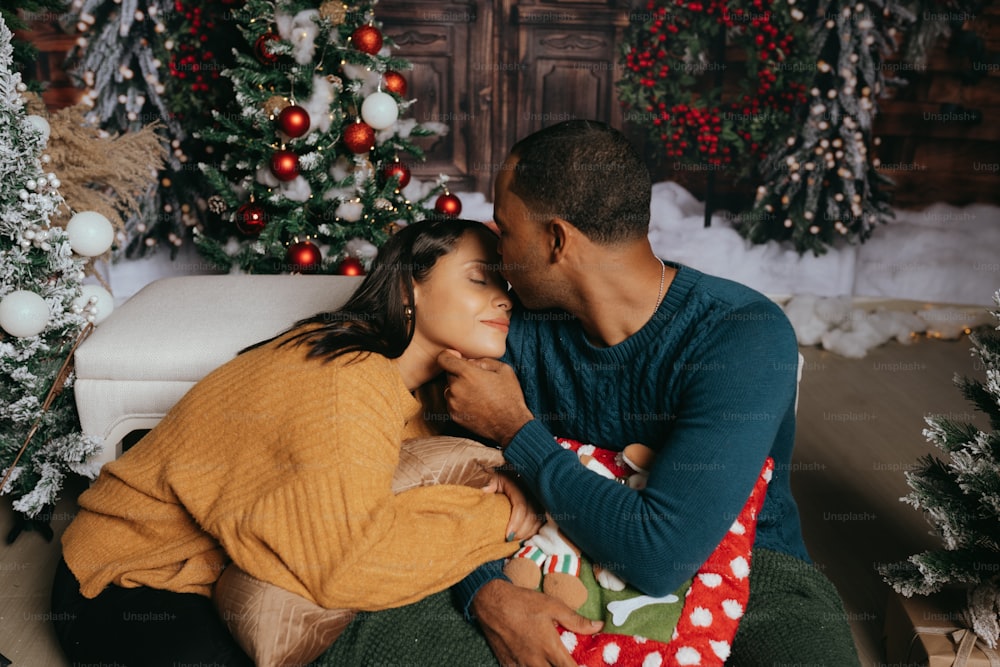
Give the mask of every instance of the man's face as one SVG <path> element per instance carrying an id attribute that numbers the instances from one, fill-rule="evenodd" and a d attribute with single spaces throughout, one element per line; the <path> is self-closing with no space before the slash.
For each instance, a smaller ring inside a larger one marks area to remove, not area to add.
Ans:
<path id="1" fill-rule="evenodd" d="M 533 309 L 549 308 L 558 306 L 558 301 L 553 301 L 552 286 L 546 280 L 549 266 L 546 249 L 548 245 L 545 221 L 531 211 L 520 197 L 510 191 L 517 157 L 508 156 L 495 182 L 494 191 L 494 219 L 499 235 L 497 250 L 502 256 L 503 274 L 526 307 Z"/>

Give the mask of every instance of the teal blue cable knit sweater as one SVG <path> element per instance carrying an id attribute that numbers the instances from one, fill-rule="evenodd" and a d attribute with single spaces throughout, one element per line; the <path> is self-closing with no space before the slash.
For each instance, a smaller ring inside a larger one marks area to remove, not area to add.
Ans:
<path id="1" fill-rule="evenodd" d="M 793 329 L 779 306 L 749 287 L 668 262 L 678 270 L 657 312 L 641 330 L 613 347 L 592 346 L 574 317 L 562 312 L 515 311 L 504 361 L 514 367 L 534 418 L 519 431 L 504 454 L 563 529 L 592 560 L 610 568 L 646 594 L 662 597 L 692 576 L 718 544 L 742 508 L 767 455 L 775 460 L 775 470 L 759 520 L 755 545 L 809 561 L 789 480 L 795 427 L 798 350 Z M 593 473 L 553 440 L 556 434 L 618 450 L 635 441 L 651 446 L 657 453 L 646 490 L 638 492 Z M 477 590 L 489 580 L 503 577 L 501 560 L 480 567 L 454 588 L 467 611 Z"/>

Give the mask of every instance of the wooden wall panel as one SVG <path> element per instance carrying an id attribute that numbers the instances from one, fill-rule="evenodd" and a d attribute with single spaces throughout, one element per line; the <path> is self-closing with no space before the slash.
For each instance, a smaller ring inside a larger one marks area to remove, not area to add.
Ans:
<path id="1" fill-rule="evenodd" d="M 876 151 L 883 164 L 882 172 L 895 181 L 893 204 L 900 208 L 920 208 L 939 201 L 962 205 L 978 202 L 1000 204 L 1000 6 L 986 8 L 963 26 L 983 38 L 986 51 L 978 58 L 959 55 L 943 40 L 932 48 L 925 67 L 915 68 L 892 60 L 886 64 L 910 81 L 908 86 L 889 89 L 889 97 L 879 100 L 880 113 L 873 128 L 883 144 Z"/>

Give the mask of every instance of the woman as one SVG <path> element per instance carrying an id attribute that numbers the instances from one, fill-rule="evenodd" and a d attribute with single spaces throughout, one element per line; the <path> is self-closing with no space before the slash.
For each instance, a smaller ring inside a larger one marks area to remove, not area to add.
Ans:
<path id="1" fill-rule="evenodd" d="M 442 373 L 436 359 L 442 350 L 452 348 L 467 357 L 498 357 L 504 352 L 511 302 L 499 273 L 494 236 L 479 222 L 452 220 L 420 222 L 402 229 L 385 244 L 365 281 L 339 312 L 321 314 L 247 350 L 197 383 L 142 441 L 104 469 L 91 488 L 79 497 L 80 511 L 63 536 L 63 555 L 53 587 L 53 609 L 60 643 L 73 662 L 135 665 L 250 664 L 217 617 L 210 599 L 212 585 L 230 559 L 252 575 L 332 608 L 380 609 L 407 604 L 453 584 L 481 563 L 512 554 L 517 541 L 537 531 L 539 521 L 514 485 L 496 480 L 493 485 L 511 498 L 459 486 L 422 487 L 393 496 L 390 486 L 403 439 L 433 434 L 422 401 L 413 395 Z"/>

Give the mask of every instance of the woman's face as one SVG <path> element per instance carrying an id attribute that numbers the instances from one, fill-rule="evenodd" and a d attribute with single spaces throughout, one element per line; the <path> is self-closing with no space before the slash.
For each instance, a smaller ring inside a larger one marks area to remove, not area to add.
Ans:
<path id="1" fill-rule="evenodd" d="M 453 250 L 436 261 L 424 282 L 414 284 L 414 307 L 415 327 L 413 341 L 434 356 L 444 349 L 456 349 L 466 358 L 499 357 L 504 353 L 512 303 L 506 292 L 506 282 L 498 273 L 500 259 L 495 249 L 495 243 L 489 244 L 477 233 L 467 232 L 457 241 Z"/>

